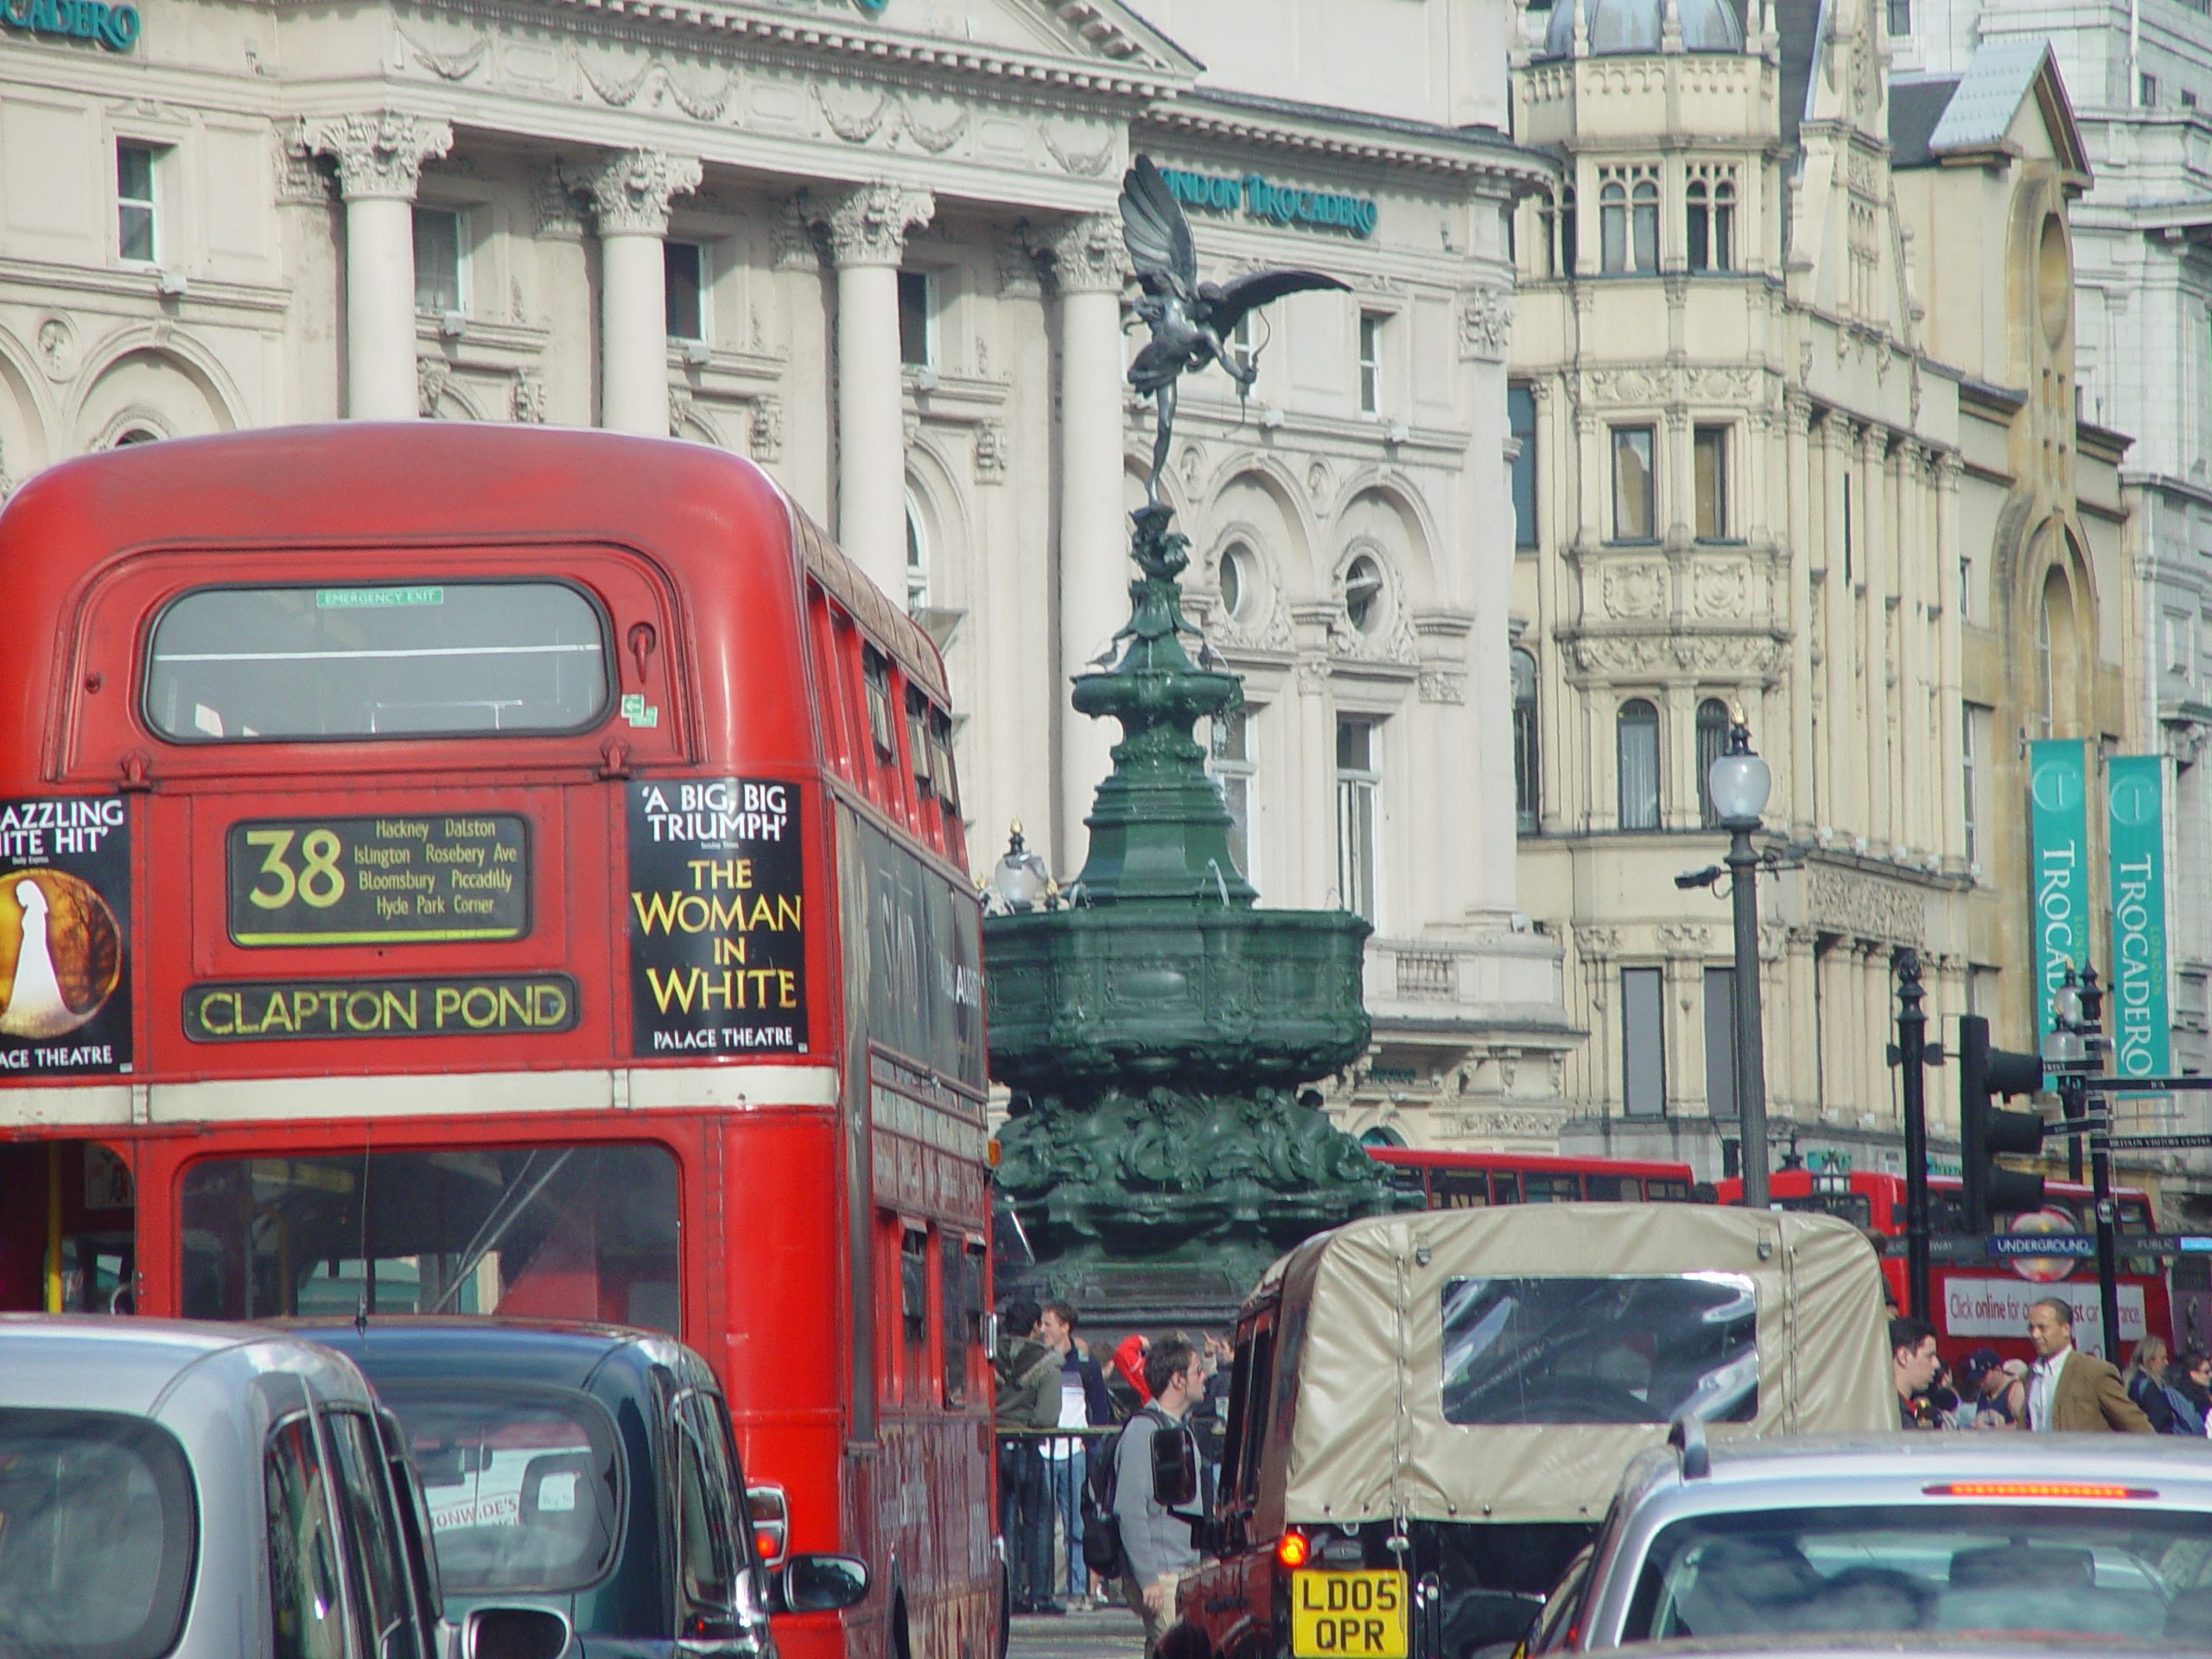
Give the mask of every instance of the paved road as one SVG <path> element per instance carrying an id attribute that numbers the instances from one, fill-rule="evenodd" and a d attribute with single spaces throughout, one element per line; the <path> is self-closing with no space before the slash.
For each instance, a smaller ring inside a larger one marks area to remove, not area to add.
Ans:
<path id="1" fill-rule="evenodd" d="M 1100 1611 L 1073 1613 L 1060 1617 L 1016 1617 L 1012 1622 L 1008 1659 L 1133 1659 L 1142 1651 L 1141 1625 L 1135 1614 L 1125 1608 L 1116 1607 Z"/>

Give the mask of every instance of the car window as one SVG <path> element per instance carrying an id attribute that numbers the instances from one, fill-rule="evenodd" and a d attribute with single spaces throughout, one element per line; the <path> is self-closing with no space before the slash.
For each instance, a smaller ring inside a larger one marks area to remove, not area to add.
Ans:
<path id="1" fill-rule="evenodd" d="M 113 1413 L 0 1408 L 0 1654 L 54 1659 L 152 1659 L 175 1645 L 188 1609 L 197 1541 L 194 1489 L 188 1460 L 175 1438 L 155 1423 Z"/>
<path id="2" fill-rule="evenodd" d="M 1572 1560 L 1560 1581 L 1549 1595 L 1529 1637 L 1527 1650 L 1532 1654 L 1553 1651 L 1565 1647 L 1576 1632 L 1573 1614 L 1581 1603 L 1593 1554 L 1593 1548 L 1586 1545 Z"/>
<path id="3" fill-rule="evenodd" d="M 326 1417 L 337 1476 L 335 1490 L 343 1503 L 353 1552 L 353 1580 L 374 1653 L 390 1655 L 394 1630 L 411 1632 L 414 1625 L 406 1562 L 384 1476 L 373 1427 L 365 1414 L 337 1410 Z M 420 1649 L 411 1639 L 400 1649 Z"/>
<path id="4" fill-rule="evenodd" d="M 1741 1513 L 1683 1519 L 1659 1533 L 1643 1562 L 1623 1639 L 1820 1632 L 1954 1631 L 2120 1639 L 2190 1650 L 2212 1650 L 2212 1516 L 2149 1505 L 2050 1501 L 2038 1504 L 1933 1503 Z"/>
<path id="5" fill-rule="evenodd" d="M 272 1429 L 265 1452 L 264 1468 L 274 1654 L 276 1659 L 349 1659 L 360 1650 L 351 1639 L 340 1579 L 341 1554 L 331 1509 L 327 1475 L 311 1421 L 302 1414 Z"/>
<path id="6" fill-rule="evenodd" d="M 678 1510 L 680 1582 L 679 1630 L 685 1637 L 715 1637 L 732 1629 L 741 1549 L 733 1505 L 738 1488 L 726 1433 L 716 1421 L 711 1397 L 693 1391 L 678 1396 L 674 1407 L 679 1497 Z"/>
<path id="7" fill-rule="evenodd" d="M 423 1487 L 441 1577 L 448 1593 L 482 1594 L 498 1591 L 566 1592 L 589 1586 L 611 1569 L 621 1532 L 624 1496 L 615 1430 L 604 1410 L 588 1396 L 575 1390 L 458 1382 L 388 1387 L 384 1396 L 403 1427 Z"/>
<path id="8" fill-rule="evenodd" d="M 1739 1274 L 1700 1273 L 1666 1276 L 1454 1278 L 1441 1291 L 1443 1415 L 1459 1424 L 1589 1424 L 1664 1423 L 1688 1414 L 1711 1421 L 1749 1421 L 1757 1413 L 1756 1297 L 1751 1280 Z"/>

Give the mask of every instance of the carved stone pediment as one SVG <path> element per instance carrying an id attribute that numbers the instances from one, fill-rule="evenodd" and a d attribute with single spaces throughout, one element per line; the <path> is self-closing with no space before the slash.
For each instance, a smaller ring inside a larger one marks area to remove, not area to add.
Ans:
<path id="1" fill-rule="evenodd" d="M 1919 945 L 1926 932 L 1927 892 L 1918 886 L 1867 872 L 1845 869 L 1833 865 L 1813 864 L 1802 874 L 1805 920 L 1817 931 L 1897 944 Z"/>

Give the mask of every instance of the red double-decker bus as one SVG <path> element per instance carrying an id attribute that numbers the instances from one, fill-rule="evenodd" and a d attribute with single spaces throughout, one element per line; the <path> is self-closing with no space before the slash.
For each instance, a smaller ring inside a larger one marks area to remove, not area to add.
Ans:
<path id="1" fill-rule="evenodd" d="M 983 1057 L 978 910 L 967 879 L 945 677 L 932 645 L 750 463 L 707 448 L 595 433 L 425 424 L 270 430 L 137 447 L 60 465 L 22 486 L 0 516 L 0 1306 L 249 1319 L 293 1314 L 492 1313 L 607 1319 L 675 1332 L 708 1356 L 727 1388 L 751 1479 L 783 1489 L 789 1548 L 862 1555 L 875 1583 L 862 1607 L 779 1621 L 789 1655 L 982 1655 L 996 1642 L 1000 1593 L 992 1529 Z"/>
<path id="2" fill-rule="evenodd" d="M 1370 1146 L 1368 1155 L 1390 1170 L 1392 1184 L 1403 1192 L 1420 1195 L 1427 1209 L 1449 1209 L 1523 1203 L 1595 1201 L 1691 1201 L 1694 1175 L 1688 1163 L 1525 1154 L 1446 1151 Z"/>
<path id="3" fill-rule="evenodd" d="M 2034 1360 L 2025 1331 L 2028 1307 L 2039 1297 L 2056 1294 L 2075 1307 L 2075 1342 L 2089 1351 L 2101 1351 L 2101 1300 L 2094 1261 L 2053 1256 L 1972 1264 L 1931 1263 L 1930 1310 L 1942 1353 L 1952 1363 L 1985 1346 L 2008 1358 Z M 1832 1213 L 1859 1224 L 1883 1249 L 1883 1270 L 1899 1308 L 1909 1306 L 1904 1248 L 1906 1204 L 1903 1175 L 1861 1171 L 1828 1173 L 1798 1168 L 1775 1170 L 1770 1176 L 1770 1200 L 1779 1208 Z M 2121 1253 L 2118 1317 L 2122 1353 L 2107 1357 L 2120 1364 L 2144 1335 L 2175 1338 L 2167 1280 L 2155 1258 L 2126 1256 L 2126 1236 L 2157 1231 L 2148 1195 L 2138 1188 L 2113 1189 Z M 1996 1218 L 1999 1230 L 2094 1234 L 2093 1190 L 2087 1185 L 2046 1179 L 2044 1209 L 2031 1216 Z M 1933 1177 L 1929 1183 L 1932 1234 L 1957 1236 L 1965 1231 L 1961 1184 L 1956 1177 Z M 1717 1184 L 1721 1203 L 1740 1203 L 1741 1182 L 1733 1179 Z"/>

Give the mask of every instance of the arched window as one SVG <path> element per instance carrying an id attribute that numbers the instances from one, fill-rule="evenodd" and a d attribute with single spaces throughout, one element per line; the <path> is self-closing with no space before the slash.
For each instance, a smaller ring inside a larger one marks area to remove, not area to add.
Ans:
<path id="1" fill-rule="evenodd" d="M 1624 187 L 1618 181 L 1608 181 L 1602 186 L 1600 198 L 1601 234 L 1601 268 L 1606 272 L 1618 272 L 1628 270 L 1627 195 Z"/>
<path id="2" fill-rule="evenodd" d="M 1516 647 L 1510 656 L 1512 723 L 1516 826 L 1519 834 L 1537 833 L 1540 821 L 1536 663 L 1532 652 Z"/>
<path id="3" fill-rule="evenodd" d="M 1692 178 L 1686 186 L 1687 264 L 1692 272 L 1708 270 L 1708 242 L 1711 211 L 1708 188 L 1704 179 Z"/>
<path id="4" fill-rule="evenodd" d="M 1363 553 L 1355 557 L 1346 570 L 1344 584 L 1345 611 L 1349 620 L 1361 633 L 1372 633 L 1381 627 L 1388 614 L 1384 602 L 1386 582 L 1380 565 L 1371 556 Z"/>
<path id="5" fill-rule="evenodd" d="M 1402 1135 L 1393 1128 L 1377 1124 L 1363 1132 L 1358 1137 L 1361 1146 L 1389 1148 L 1403 1148 L 1406 1143 Z"/>
<path id="6" fill-rule="evenodd" d="M 1560 214 L 1560 275 L 1571 277 L 1577 269 L 1578 248 L 1576 191 L 1571 184 L 1561 191 Z"/>
<path id="7" fill-rule="evenodd" d="M 1617 715 L 1618 823 L 1622 830 L 1649 830 L 1659 828 L 1659 725 L 1656 707 L 1649 700 L 1636 697 L 1621 704 Z"/>
<path id="8" fill-rule="evenodd" d="M 1658 190 L 1656 181 L 1644 178 L 1634 185 L 1632 217 L 1634 268 L 1641 271 L 1656 271 L 1658 265 Z"/>
<path id="9" fill-rule="evenodd" d="M 1732 270 L 1733 267 L 1733 225 L 1735 194 L 1732 183 L 1724 179 L 1716 183 L 1713 189 L 1712 217 L 1711 268 L 1717 270 Z"/>
<path id="10" fill-rule="evenodd" d="M 2047 571 L 2038 616 L 2036 640 L 2039 735 L 2048 737 L 2067 734 L 2075 721 L 2075 622 L 2071 588 L 2063 570 L 2055 566 Z"/>
<path id="11" fill-rule="evenodd" d="M 1700 702 L 1695 717 L 1697 781 L 1701 824 L 1707 828 L 1719 827 L 1719 817 L 1710 796 L 1709 772 L 1713 764 L 1725 750 L 1730 721 L 1728 705 L 1718 698 L 1708 698 Z"/>
<path id="12" fill-rule="evenodd" d="M 928 607 L 930 601 L 930 577 L 927 542 L 915 503 L 909 496 L 906 505 L 906 608 L 911 615 Z"/>
<path id="13" fill-rule="evenodd" d="M 134 426 L 126 429 L 118 434 L 112 442 L 111 447 L 118 448 L 156 442 L 162 437 L 162 434 L 147 426 Z"/>

